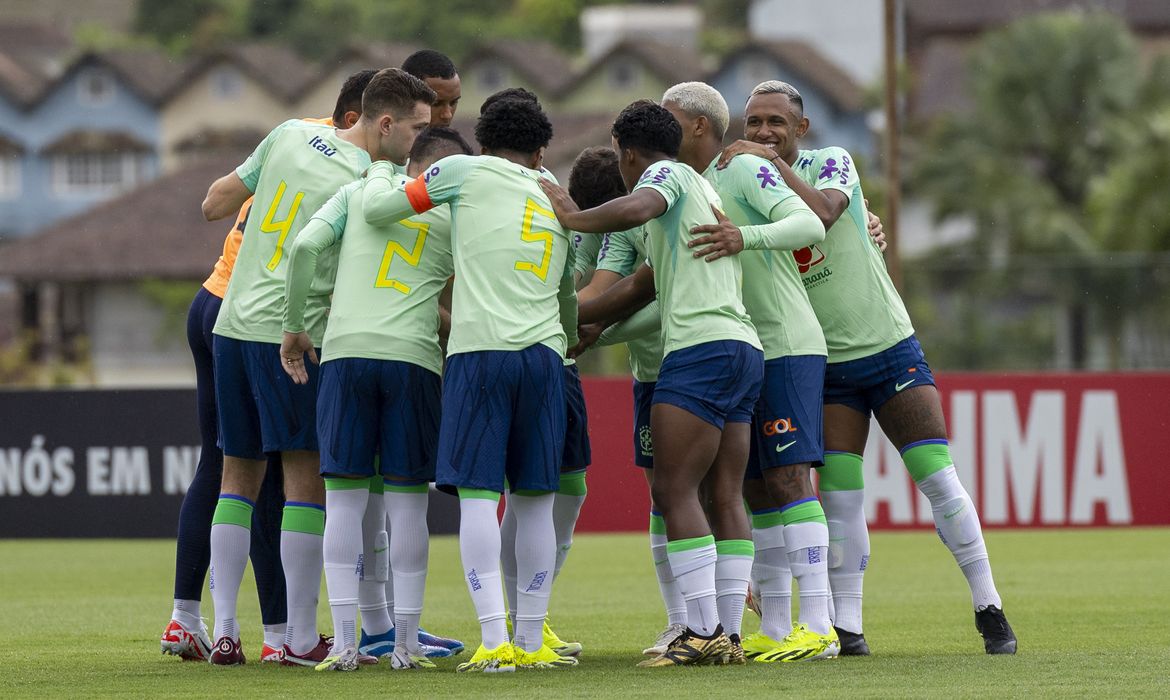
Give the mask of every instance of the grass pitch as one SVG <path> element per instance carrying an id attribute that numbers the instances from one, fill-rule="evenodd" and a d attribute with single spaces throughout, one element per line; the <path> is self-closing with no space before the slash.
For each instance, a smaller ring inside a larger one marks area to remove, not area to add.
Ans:
<path id="1" fill-rule="evenodd" d="M 222 669 L 159 655 L 158 639 L 170 613 L 174 543 L 168 541 L 36 540 L 0 542 L 0 685 L 5 696 L 326 697 L 330 695 L 428 697 L 505 695 L 509 697 L 773 697 L 784 693 L 812 697 L 1018 697 L 1025 696 L 1166 697 L 1170 692 L 1170 529 L 988 532 L 997 581 L 1021 647 L 1016 657 L 987 657 L 975 630 L 966 587 L 947 550 L 929 533 L 879 534 L 873 537 L 874 557 L 866 578 L 866 634 L 875 656 L 796 664 L 754 664 L 734 668 L 636 669 L 634 664 L 665 622 L 644 535 L 580 535 L 553 594 L 552 618 L 560 635 L 585 644 L 580 667 L 570 670 L 492 675 L 455 675 L 456 660 L 440 660 L 438 672 L 394 672 L 385 664 L 348 675 L 256 664 L 261 640 L 258 610 L 249 572 L 241 598 L 241 624 L 248 666 Z M 443 537 L 433 540 L 424 626 L 477 645 L 478 628 L 459 568 L 456 538 Z M 323 631 L 331 627 L 324 591 L 319 615 Z M 757 621 L 748 611 L 744 632 L 754 631 Z M 210 596 L 205 593 L 205 616 L 210 614 Z"/>

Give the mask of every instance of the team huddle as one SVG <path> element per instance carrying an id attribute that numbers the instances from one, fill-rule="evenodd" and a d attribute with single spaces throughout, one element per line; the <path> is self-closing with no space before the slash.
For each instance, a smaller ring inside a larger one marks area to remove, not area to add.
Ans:
<path id="1" fill-rule="evenodd" d="M 446 56 L 424 49 L 397 68 L 357 73 L 346 82 L 331 120 L 289 120 L 272 131 L 243 164 L 211 185 L 202 208 L 209 221 L 238 214 L 219 265 L 192 305 L 188 331 L 198 371 L 203 458 L 181 512 L 174 613 L 162 639 L 163 652 L 223 665 L 245 663 L 235 611 L 244 569 L 251 554 L 265 627 L 260 660 L 349 672 L 387 657 L 393 669 L 434 668 L 433 658 L 460 654 L 464 644 L 420 629 L 428 561 L 427 503 L 430 485 L 459 497 L 461 565 L 481 629 L 481 642 L 459 672 L 574 667 L 583 647 L 561 639 L 548 625 L 548 600 L 570 549 L 591 459 L 585 402 L 574 358 L 595 345 L 626 343 L 633 377 L 633 456 L 650 486 L 650 549 L 668 619 L 639 666 L 658 667 L 804 661 L 870 653 L 862 628 L 862 580 L 871 553 L 863 506 L 862 454 L 873 414 L 932 507 L 939 535 L 969 582 L 976 623 L 988 654 L 1016 653 L 1016 639 L 1002 611 L 976 511 L 952 464 L 938 392 L 910 321 L 882 261 L 880 223 L 868 213 L 856 169 L 844 148 L 799 149 L 809 125 L 798 90 L 778 80 L 757 85 L 745 106 L 745 139 L 724 147 L 730 112 L 722 96 L 706 83 L 686 82 L 624 108 L 612 125 L 612 148 L 587 148 L 575 160 L 566 190 L 542 164 L 553 130 L 535 95 L 516 87 L 485 100 L 475 127 L 479 155 L 449 126 L 459 100 L 458 74 Z M 317 598 L 324 570 L 335 636 L 316 630 Z M 212 635 L 200 619 L 200 593 L 207 570 L 216 613 Z M 740 635 L 745 603 L 761 617 L 758 633 Z M 799 616 L 792 618 L 792 580 L 799 586 Z"/>

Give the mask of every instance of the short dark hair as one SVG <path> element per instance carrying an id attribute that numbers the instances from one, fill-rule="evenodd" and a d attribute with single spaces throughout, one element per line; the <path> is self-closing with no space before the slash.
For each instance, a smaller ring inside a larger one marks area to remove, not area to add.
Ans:
<path id="1" fill-rule="evenodd" d="M 400 69 L 394 68 L 386 68 L 376 73 L 365 89 L 362 96 L 362 113 L 373 119 L 388 111 L 398 118 L 411 110 L 419 101 L 432 106 L 436 99 L 436 93 L 421 80 Z"/>
<path id="2" fill-rule="evenodd" d="M 347 112 L 352 111 L 361 113 L 363 92 L 378 71 L 371 69 L 366 69 L 353 74 L 346 79 L 338 96 L 332 118 L 334 125 L 340 128 Z"/>
<path id="3" fill-rule="evenodd" d="M 608 147 L 591 147 L 582 151 L 574 161 L 569 177 L 568 192 L 580 209 L 588 209 L 598 206 L 627 193 L 626 187 L 619 168 L 617 155 L 613 149 Z"/>
<path id="4" fill-rule="evenodd" d="M 553 133 L 551 124 L 547 116 L 536 103 L 527 100 L 503 99 L 494 103 L 480 116 L 475 129 L 475 137 L 484 149 L 493 150 L 507 150 L 525 154 L 533 153 L 548 145 Z"/>
<path id="5" fill-rule="evenodd" d="M 681 125 L 668 110 L 650 100 L 639 100 L 624 108 L 615 121 L 611 132 L 621 148 L 637 149 L 647 153 L 661 153 L 673 158 L 677 158 L 682 138 Z"/>
<path id="6" fill-rule="evenodd" d="M 540 103 L 536 95 L 527 89 L 520 87 L 510 87 L 499 91 L 491 95 L 485 99 L 480 108 L 480 115 L 484 114 L 491 105 L 502 99 L 516 99 L 533 102 L 539 107 Z"/>
<path id="7" fill-rule="evenodd" d="M 431 49 L 422 49 L 410 55 L 403 63 L 401 69 L 423 81 L 427 78 L 452 79 L 456 74 L 456 67 L 449 57 L 442 53 Z"/>
<path id="8" fill-rule="evenodd" d="M 410 152 L 409 157 L 412 162 L 422 162 L 429 159 L 435 153 L 444 148 L 448 149 L 453 145 L 462 153 L 466 155 L 473 155 L 473 149 L 457 131 L 448 127 L 442 127 L 436 126 L 425 129 L 417 136 Z"/>

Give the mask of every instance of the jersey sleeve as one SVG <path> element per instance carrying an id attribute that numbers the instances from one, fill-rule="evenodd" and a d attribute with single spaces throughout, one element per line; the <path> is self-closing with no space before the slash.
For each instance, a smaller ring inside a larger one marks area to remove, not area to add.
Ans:
<path id="1" fill-rule="evenodd" d="M 596 344 L 602 346 L 624 343 L 640 339 L 657 332 L 661 330 L 661 322 L 659 302 L 655 299 L 624 320 L 607 328 L 600 336 Z"/>
<path id="2" fill-rule="evenodd" d="M 847 198 L 851 197 L 859 181 L 855 166 L 851 157 L 845 149 L 838 147 L 829 147 L 819 150 L 811 167 L 815 175 L 814 187 L 818 190 L 824 190 L 831 189 L 841 191 Z"/>
<path id="3" fill-rule="evenodd" d="M 673 161 L 657 161 L 646 169 L 631 192 L 647 188 L 652 189 L 660 193 L 666 201 L 666 210 L 668 211 L 682 195 L 682 187 L 677 171 L 677 164 Z"/>
<path id="4" fill-rule="evenodd" d="M 741 226 L 741 233 L 745 249 L 797 250 L 824 240 L 824 226 L 808 206 L 783 180 L 773 164 L 756 156 L 742 155 L 732 160 L 732 166 L 725 169 L 720 189 L 727 192 L 771 222 L 763 224 Z"/>
<path id="5" fill-rule="evenodd" d="M 322 206 L 298 234 L 291 249 L 285 283 L 285 303 L 283 329 L 287 332 L 298 333 L 305 330 L 304 317 L 306 301 L 314 280 L 319 254 L 341 240 L 346 223 L 350 196 L 358 188 L 358 183 L 353 183 L 342 188 Z"/>
<path id="6" fill-rule="evenodd" d="M 273 144 L 283 130 L 290 125 L 299 121 L 294 119 L 286 121 L 274 129 L 266 136 L 252 153 L 235 171 L 237 175 L 251 192 L 255 192 L 259 179 L 263 164 Z"/>
<path id="7" fill-rule="evenodd" d="M 773 221 L 778 219 L 772 215 L 774 209 L 787 200 L 800 197 L 784 181 L 775 166 L 766 160 L 752 155 L 745 154 L 732 159 L 730 167 L 725 170 L 725 177 L 729 178 L 731 187 L 723 190 L 732 193 L 761 215 Z"/>
<path id="8" fill-rule="evenodd" d="M 472 156 L 457 154 L 439 160 L 429 170 L 400 188 L 396 184 L 392 165 L 386 161 L 375 162 L 368 171 L 363 192 L 363 215 L 368 224 L 381 225 L 398 221 L 408 216 L 425 212 L 438 205 L 452 201 L 457 197 L 466 178 L 480 163 Z"/>
<path id="9" fill-rule="evenodd" d="M 630 237 L 638 233 L 641 229 L 631 229 L 631 230 L 604 235 L 597 258 L 597 269 L 616 273 L 624 277 L 632 274 L 641 261 Z"/>
<path id="10" fill-rule="evenodd" d="M 350 197 L 361 187 L 361 182 L 357 181 L 344 186 L 314 213 L 311 219 L 320 220 L 329 225 L 338 240 L 343 236 L 348 217 Z"/>
<path id="11" fill-rule="evenodd" d="M 590 273 L 596 266 L 600 250 L 604 242 L 605 235 L 586 234 L 570 231 L 574 245 L 574 273 L 582 277 Z"/>

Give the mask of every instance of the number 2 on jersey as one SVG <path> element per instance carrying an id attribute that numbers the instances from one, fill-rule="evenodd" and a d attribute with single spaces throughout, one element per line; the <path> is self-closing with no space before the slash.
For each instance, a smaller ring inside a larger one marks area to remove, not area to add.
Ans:
<path id="1" fill-rule="evenodd" d="M 388 241 L 375 284 L 376 288 L 391 288 L 406 295 L 411 292 L 411 288 L 399 280 L 389 277 L 391 265 L 396 254 L 409 265 L 415 268 L 419 265 L 429 230 L 429 224 L 415 222 L 408 220 L 403 220 L 397 223 L 403 226 L 418 231 L 412 250 L 408 251 L 396 241 Z"/>
<path id="2" fill-rule="evenodd" d="M 524 214 L 521 238 L 527 242 L 537 242 L 545 244 L 540 264 L 527 261 L 516 261 L 515 270 L 530 271 L 542 281 L 546 280 L 548 270 L 552 254 L 554 236 L 552 232 L 547 230 L 533 230 L 533 221 L 535 214 L 540 214 L 548 219 L 555 220 L 555 213 L 542 207 L 532 199 L 528 197 Z"/>
<path id="3" fill-rule="evenodd" d="M 280 181 L 275 196 L 259 228 L 261 233 L 277 233 L 278 236 L 274 253 L 266 267 L 269 271 L 275 271 L 282 259 L 284 245 L 291 228 L 304 194 L 303 192 L 296 192 L 286 217 L 278 222 L 274 220 L 286 189 L 286 182 Z"/>

